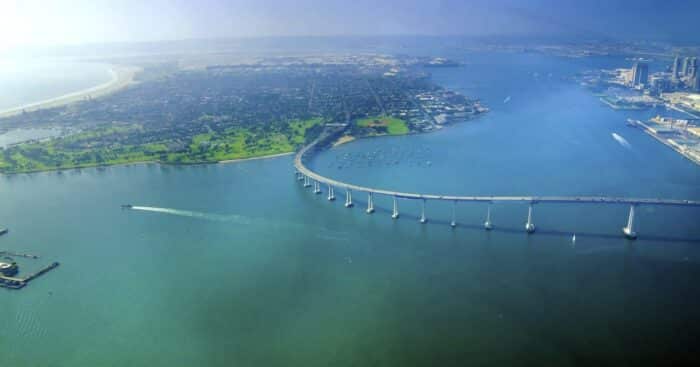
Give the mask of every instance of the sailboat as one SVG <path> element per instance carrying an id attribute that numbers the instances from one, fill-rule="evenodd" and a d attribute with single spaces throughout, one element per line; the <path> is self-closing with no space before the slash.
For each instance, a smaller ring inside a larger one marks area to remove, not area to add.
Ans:
<path id="1" fill-rule="evenodd" d="M 576 240 L 576 234 L 574 233 L 572 237 L 572 244 L 575 244 Z"/>

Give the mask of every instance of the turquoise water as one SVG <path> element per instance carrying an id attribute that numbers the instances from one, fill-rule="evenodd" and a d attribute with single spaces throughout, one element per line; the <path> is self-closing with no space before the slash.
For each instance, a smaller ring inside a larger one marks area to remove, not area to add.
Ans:
<path id="1" fill-rule="evenodd" d="M 72 61 L 67 59 L 52 60 L 46 59 L 30 59 L 4 58 L 0 63 L 0 111 L 9 109 L 61 96 L 93 87 L 110 81 L 112 77 L 109 71 L 108 65 L 97 63 Z"/>
<path id="2" fill-rule="evenodd" d="M 373 215 L 363 213 L 364 197 L 356 197 L 357 207 L 351 210 L 304 189 L 294 180 L 291 156 L 232 164 L 183 167 L 143 165 L 0 177 L 0 225 L 11 231 L 0 239 L 0 248 L 40 254 L 41 260 L 19 260 L 24 272 L 56 260 L 63 265 L 19 292 L 0 290 L 0 355 L 9 366 L 56 366 L 134 365 L 153 366 L 267 366 L 548 365 L 633 364 L 665 361 L 688 356 L 700 317 L 696 282 L 700 279 L 700 209 L 640 207 L 638 240 L 630 243 L 619 235 L 627 214 L 627 207 L 539 205 L 534 209 L 538 233 L 527 237 L 523 230 L 527 208 L 516 204 L 494 206 L 495 231 L 482 231 L 485 205 L 459 205 L 457 229 L 448 227 L 450 207 L 429 203 L 427 226 L 417 223 L 418 203 L 402 200 L 400 220 L 391 221 L 389 199 L 377 198 L 378 211 Z M 430 70 L 436 82 L 481 98 L 492 110 L 488 115 L 429 134 L 358 141 L 321 154 L 311 165 L 322 173 L 356 183 L 396 189 L 459 194 L 596 194 L 700 199 L 700 169 L 641 132 L 623 125 L 626 118 L 652 116 L 655 112 L 613 112 L 567 78 L 579 70 L 600 65 L 625 66 L 620 59 L 575 60 L 516 54 L 469 54 L 466 68 Z M 626 148 L 610 136 L 615 131 L 630 143 Z M 137 210 L 120 210 L 122 203 L 138 205 Z M 575 246 L 570 241 L 572 232 L 578 233 Z"/>

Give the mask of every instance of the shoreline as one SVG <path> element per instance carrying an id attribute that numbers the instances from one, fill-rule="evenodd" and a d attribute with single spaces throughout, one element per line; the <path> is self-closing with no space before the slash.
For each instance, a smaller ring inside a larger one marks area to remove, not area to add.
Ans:
<path id="1" fill-rule="evenodd" d="M 31 112 L 39 110 L 60 107 L 84 100 L 88 97 L 95 98 L 99 98 L 118 91 L 132 84 L 136 73 L 142 69 L 134 66 L 127 66 L 111 65 L 109 70 L 112 75 L 112 79 L 104 83 L 88 88 L 56 97 L 30 103 L 0 111 L 0 118 L 8 117 L 20 114 L 24 112 Z"/>
<path id="2" fill-rule="evenodd" d="M 278 153 L 253 157 L 235 159 L 225 160 L 219 161 L 212 164 L 225 164 L 236 163 L 246 161 L 265 159 L 275 158 L 289 155 L 293 155 L 296 151 L 291 151 L 293 152 Z M 201 163 L 204 164 L 210 164 L 208 163 Z"/>
<path id="3" fill-rule="evenodd" d="M 653 128 L 649 126 L 640 120 L 636 120 L 634 127 L 641 129 L 645 133 L 664 145 L 670 148 L 679 154 L 684 158 L 699 166 L 700 166 L 700 158 L 684 149 L 684 147 L 680 145 L 671 139 L 665 139 L 660 136 L 654 132 Z"/>
<path id="4" fill-rule="evenodd" d="M 124 163 L 97 165 L 91 165 L 79 167 L 46 169 L 31 171 L 7 173 L 0 172 L 0 176 L 9 176 L 26 174 L 47 173 L 52 172 L 61 173 L 75 170 L 90 169 L 97 169 L 113 167 L 118 167 L 142 165 L 156 164 L 161 166 L 184 167 L 188 166 L 205 165 L 228 164 L 237 163 L 247 161 L 268 159 L 277 158 L 294 154 L 295 150 L 291 152 L 281 153 L 244 158 L 234 159 L 219 161 L 204 162 L 182 163 L 164 163 L 156 160 L 146 161 L 140 161 Z"/>

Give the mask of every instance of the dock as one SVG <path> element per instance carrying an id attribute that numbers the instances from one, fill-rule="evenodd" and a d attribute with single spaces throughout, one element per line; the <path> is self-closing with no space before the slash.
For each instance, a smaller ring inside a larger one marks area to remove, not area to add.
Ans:
<path id="1" fill-rule="evenodd" d="M 0 276 L 0 288 L 5 288 L 18 290 L 23 288 L 29 284 L 32 281 L 54 269 L 58 267 L 61 264 L 58 262 L 54 262 L 31 274 L 28 276 L 23 278 L 17 277 L 12 277 Z"/>
<path id="2" fill-rule="evenodd" d="M 656 132 L 656 129 L 650 126 L 639 120 L 634 120 L 628 119 L 628 125 L 636 127 L 640 129 L 647 134 L 659 142 L 674 150 L 682 156 L 695 164 L 700 165 L 700 157 L 690 151 L 684 147 L 680 145 L 671 139 L 665 139 Z"/>

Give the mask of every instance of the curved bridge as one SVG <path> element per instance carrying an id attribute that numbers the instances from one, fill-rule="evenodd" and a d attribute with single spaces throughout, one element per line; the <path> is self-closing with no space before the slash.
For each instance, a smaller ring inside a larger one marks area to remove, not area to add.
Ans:
<path id="1" fill-rule="evenodd" d="M 314 172 L 304 165 L 304 157 L 318 144 L 319 138 L 297 152 L 294 159 L 294 163 L 298 181 L 304 181 L 305 188 L 313 185 L 314 193 L 321 194 L 321 184 L 328 185 L 328 201 L 335 200 L 334 188 L 343 188 L 346 192 L 345 207 L 353 207 L 352 192 L 364 192 L 368 193 L 367 208 L 367 213 L 374 213 L 373 195 L 385 195 L 393 198 L 393 207 L 392 218 L 399 218 L 397 199 L 423 200 L 420 222 L 424 224 L 427 220 L 425 213 L 425 201 L 432 200 L 452 201 L 455 206 L 457 202 L 482 202 L 486 203 L 503 202 L 520 202 L 529 204 L 528 218 L 525 228 L 528 233 L 534 232 L 535 227 L 532 221 L 533 204 L 542 203 L 610 204 L 623 204 L 630 205 L 630 211 L 627 226 L 623 227 L 623 232 L 627 237 L 633 239 L 637 237 L 634 228 L 635 205 L 679 206 L 700 207 L 700 201 L 669 199 L 633 198 L 600 196 L 457 196 L 416 193 L 393 191 L 356 185 L 331 179 Z M 484 227 L 491 230 L 490 212 L 490 206 Z M 451 225 L 456 226 L 454 206 L 453 211 Z"/>

